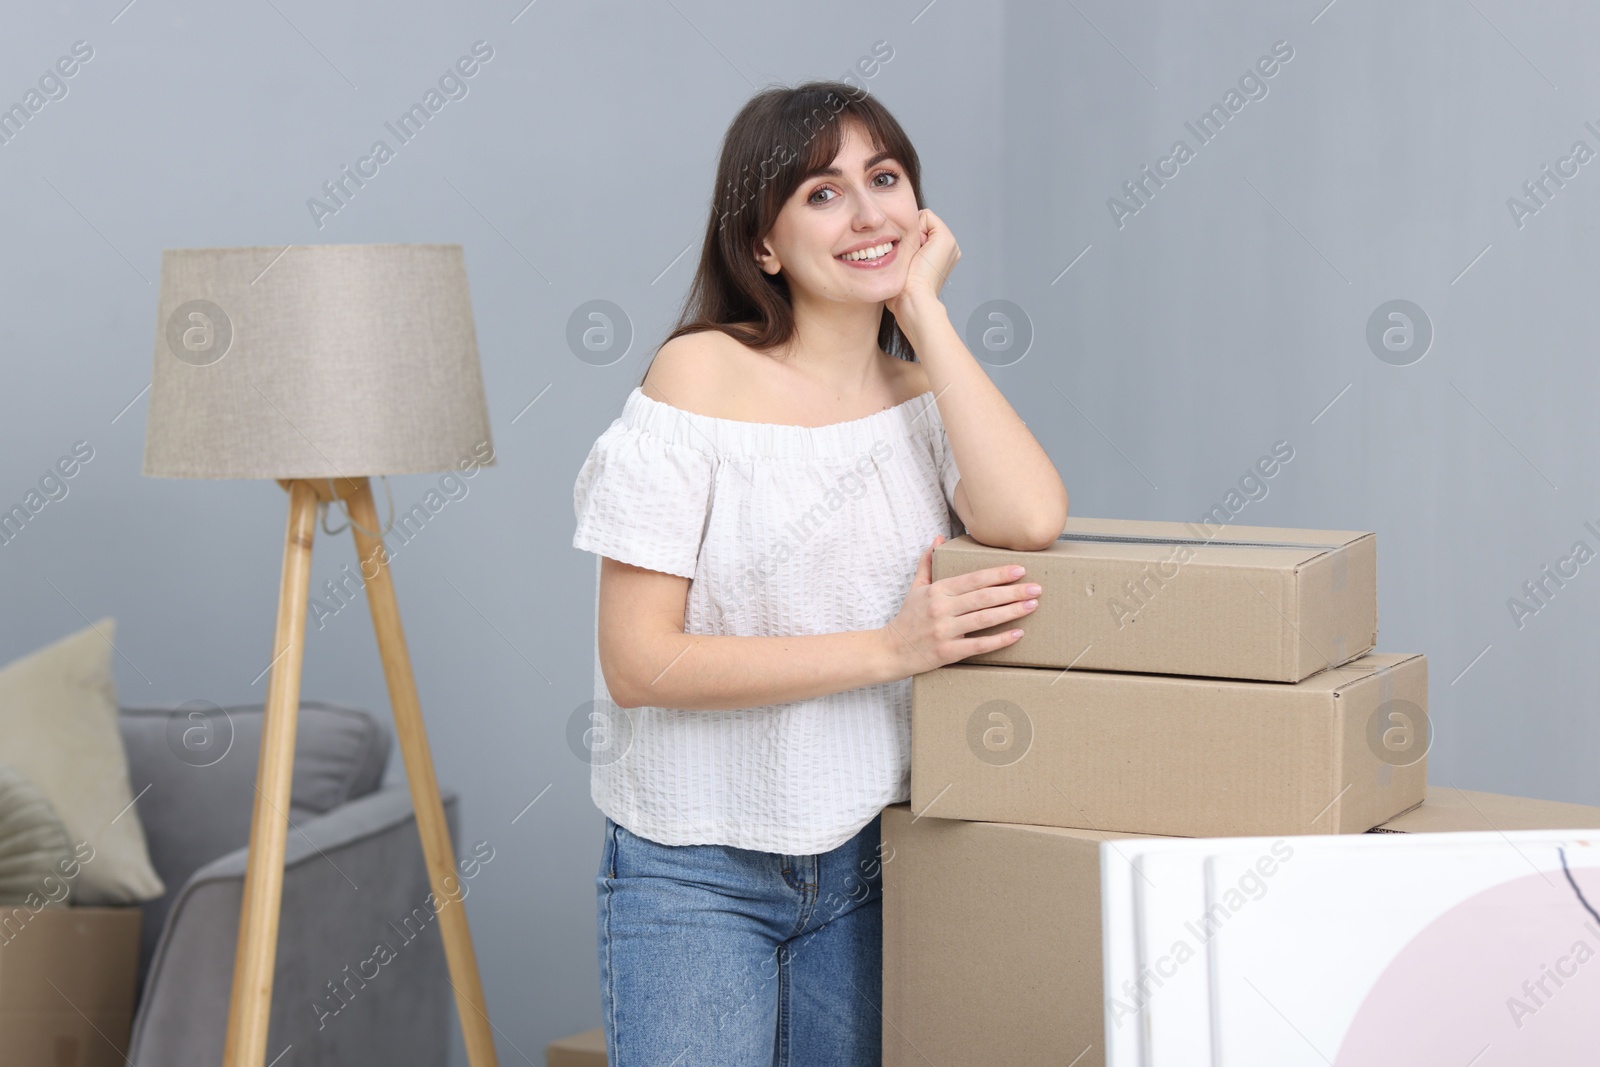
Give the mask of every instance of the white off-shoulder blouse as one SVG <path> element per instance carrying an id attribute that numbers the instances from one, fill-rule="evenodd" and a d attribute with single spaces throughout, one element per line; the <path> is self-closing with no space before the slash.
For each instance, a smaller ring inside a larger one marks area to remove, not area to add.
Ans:
<path id="1" fill-rule="evenodd" d="M 924 551 L 936 536 L 965 532 L 952 504 L 959 476 L 932 391 L 863 418 L 816 427 L 749 422 L 693 414 L 649 397 L 637 386 L 624 401 L 621 415 L 596 440 L 575 480 L 575 546 L 600 556 L 690 579 L 684 618 L 685 633 L 752 636 L 817 634 L 881 628 L 898 614 Z M 587 734 L 593 801 L 608 817 L 638 835 L 663 844 L 720 844 L 789 855 L 824 853 L 847 842 L 887 805 L 909 799 L 911 678 L 795 701 L 734 710 L 625 709 L 611 703 L 599 663 L 597 626 L 592 725 Z"/>

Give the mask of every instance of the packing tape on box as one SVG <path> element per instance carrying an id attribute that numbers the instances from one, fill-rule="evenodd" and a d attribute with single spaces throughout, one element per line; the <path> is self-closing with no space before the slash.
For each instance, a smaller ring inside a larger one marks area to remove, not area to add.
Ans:
<path id="1" fill-rule="evenodd" d="M 1331 553 L 1330 580 L 1330 593 L 1336 596 L 1344 591 L 1347 582 L 1349 553 L 1347 544 L 1334 549 Z M 1334 635 L 1330 665 L 1338 665 L 1343 663 L 1349 658 L 1345 632 L 1341 630 Z"/>
<path id="2" fill-rule="evenodd" d="M 1065 532 L 1058 536 L 1057 541 L 1097 543 L 1118 543 L 1167 545 L 1172 544 L 1211 545 L 1264 548 L 1342 549 L 1347 546 L 1341 543 L 1317 543 L 1303 542 L 1236 540 L 1196 537 L 1192 538 L 1118 534 L 1098 534 Z"/>
<path id="3" fill-rule="evenodd" d="M 1391 665 L 1384 665 L 1376 671 L 1379 683 L 1378 706 L 1381 709 L 1394 699 L 1394 671 Z M 1376 777 L 1379 789 L 1388 789 L 1393 782 L 1394 766 L 1387 761 L 1380 761 Z"/>
<path id="4" fill-rule="evenodd" d="M 1332 594 L 1341 594 L 1345 589 L 1348 578 L 1349 543 L 1299 542 L 1170 537 L 1130 534 L 1103 534 L 1063 532 L 1056 540 L 1083 543 L 1108 543 L 1206 546 L 1210 545 L 1261 548 L 1291 548 L 1328 550 L 1330 555 L 1330 590 Z M 1327 653 L 1329 666 L 1339 666 L 1349 659 L 1346 634 L 1341 631 L 1332 637 L 1332 646 Z"/>

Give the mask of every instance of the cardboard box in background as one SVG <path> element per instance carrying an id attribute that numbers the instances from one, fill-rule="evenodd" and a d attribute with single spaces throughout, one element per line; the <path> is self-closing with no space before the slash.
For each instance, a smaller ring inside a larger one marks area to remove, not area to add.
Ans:
<path id="1" fill-rule="evenodd" d="M 905 802 L 883 810 L 883 1067 L 926 1067 L 927 1063 L 1103 1067 L 1105 1050 L 1100 843 L 1155 836 L 1031 825 L 916 817 Z M 1430 786 L 1425 803 L 1370 832 L 1466 832 L 1490 829 L 1600 829 L 1600 808 Z"/>
<path id="2" fill-rule="evenodd" d="M 993 634 L 1020 625 L 1025 635 L 1010 645 L 962 662 L 1296 682 L 1375 648 L 1377 635 L 1376 536 L 1370 532 L 1245 526 L 1209 527 L 1186 523 L 1072 517 L 1060 539 L 1044 551 L 1025 552 L 989 547 L 964 534 L 934 548 L 931 565 L 933 581 L 998 565 L 1019 564 L 1028 569 L 1021 581 L 1041 584 L 1038 608 L 1022 619 L 971 632 L 968 636 Z"/>
<path id="3" fill-rule="evenodd" d="M 603 1027 L 597 1027 L 590 1030 L 568 1036 L 549 1043 L 546 1047 L 546 1067 L 607 1067 L 608 1062 Z"/>
<path id="4" fill-rule="evenodd" d="M 136 906 L 120 907 L 49 906 L 33 913 L 21 905 L 0 905 L 0 1067 L 49 1067 L 60 1063 L 79 1067 L 123 1067 L 133 1016 L 142 910 Z"/>
<path id="5" fill-rule="evenodd" d="M 1427 663 L 1422 654 L 1374 653 L 1292 684 L 1126 673 L 954 664 L 913 676 L 910 809 L 942 818 L 1024 823 L 1176 836 L 1235 836 L 1363 832 L 1422 802 L 1426 786 Z M 1421 755 L 1388 745 L 1396 713 L 1410 721 Z"/>
<path id="6" fill-rule="evenodd" d="M 1425 803 L 1369 831 L 1376 833 L 1406 833 L 1508 830 L 1552 830 L 1600 828 L 1600 808 L 1588 805 L 1535 799 L 1430 785 Z"/>

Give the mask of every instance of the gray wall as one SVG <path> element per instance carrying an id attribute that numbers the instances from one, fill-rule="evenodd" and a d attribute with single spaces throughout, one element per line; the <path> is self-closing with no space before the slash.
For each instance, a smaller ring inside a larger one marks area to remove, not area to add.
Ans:
<path id="1" fill-rule="evenodd" d="M 1583 542 L 1600 550 L 1593 444 L 1595 225 L 1600 161 L 1589 162 L 1520 224 L 1506 203 L 1580 141 L 1600 152 L 1600 90 L 1589 53 L 1600 10 L 1575 2 L 1034 3 L 717 3 L 464 3 L 332 9 L 298 0 L 231 5 L 117 0 L 14 11 L 0 43 L 0 103 L 10 104 L 80 39 L 94 55 L 0 153 L 6 209 L 0 503 L 9 506 L 79 440 L 95 455 L 19 536 L 0 548 L 0 660 L 23 654 L 107 614 L 118 620 L 118 694 L 124 703 L 262 700 L 277 590 L 286 497 L 275 484 L 156 481 L 139 476 L 160 253 L 164 247 L 458 241 L 466 250 L 499 460 L 394 553 L 397 584 L 441 781 L 464 794 L 464 838 L 497 847 L 469 899 L 502 1062 L 540 1061 L 544 1041 L 599 1023 L 592 890 L 602 822 L 565 731 L 591 689 L 594 558 L 571 549 L 573 477 L 672 318 L 692 270 L 721 132 L 748 94 L 769 82 L 842 75 L 883 40 L 894 55 L 862 80 L 898 114 L 923 153 L 928 203 L 952 226 L 964 253 L 944 297 L 958 326 L 1009 300 L 1033 332 L 1028 353 L 984 352 L 992 375 L 1053 456 L 1079 515 L 1192 519 L 1224 499 L 1258 458 L 1285 440 L 1295 455 L 1235 517 L 1237 523 L 1377 530 L 1382 649 L 1430 656 L 1433 782 L 1600 804 L 1593 715 L 1600 563 L 1584 565 L 1518 626 L 1507 601 Z M 495 55 L 421 133 L 319 229 L 305 203 L 480 39 Z M 359 601 L 310 631 L 303 693 L 387 709 L 368 616 Z M 605 367 L 580 360 L 566 342 L 568 316 L 593 298 L 620 304 L 636 333 L 630 351 Z M 1368 346 L 1368 318 L 1396 298 L 1421 306 L 1434 335 L 1425 356 Z M 1187 129 L 1280 40 L 1294 50 L 1207 144 Z M 1119 224 L 1107 202 L 1182 138 L 1194 155 Z M 348 535 L 318 540 L 314 587 L 354 559 Z M 391 478 L 397 508 L 419 502 L 436 478 Z"/>

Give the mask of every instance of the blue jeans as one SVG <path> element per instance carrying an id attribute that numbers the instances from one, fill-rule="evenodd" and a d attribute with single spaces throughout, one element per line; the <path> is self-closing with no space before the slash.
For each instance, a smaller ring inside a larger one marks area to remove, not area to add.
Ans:
<path id="1" fill-rule="evenodd" d="M 610 1067 L 873 1067 L 881 1063 L 881 901 L 880 816 L 875 816 L 855 837 L 831 851 L 810 855 L 787 855 L 712 844 L 669 846 L 638 836 L 607 817 L 597 884 L 599 970 L 607 1056 Z"/>

